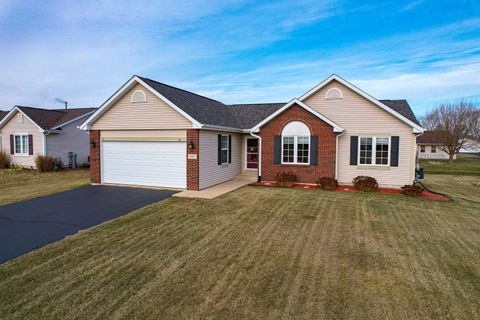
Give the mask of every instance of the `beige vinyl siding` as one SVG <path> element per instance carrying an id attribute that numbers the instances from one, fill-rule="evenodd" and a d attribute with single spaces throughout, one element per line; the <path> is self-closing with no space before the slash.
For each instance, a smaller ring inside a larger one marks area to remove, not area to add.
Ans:
<path id="1" fill-rule="evenodd" d="M 23 123 L 17 123 L 17 116 L 18 112 L 16 112 L 10 120 L 1 128 L 2 150 L 4 150 L 12 163 L 20 166 L 35 167 L 35 159 L 36 155 L 43 155 L 43 133 L 39 132 L 39 128 L 25 116 L 23 116 Z M 33 137 L 33 150 L 34 154 L 27 156 L 17 156 L 10 154 L 10 134 L 31 134 Z"/>
<path id="2" fill-rule="evenodd" d="M 89 136 L 87 132 L 78 128 L 87 117 L 84 117 L 63 127 L 60 133 L 53 133 L 46 136 L 47 149 L 46 147 L 47 155 L 56 158 L 61 158 L 63 165 L 66 166 L 69 164 L 68 152 L 75 152 L 77 155 L 77 165 L 81 165 L 88 162 L 89 150 Z"/>
<path id="3" fill-rule="evenodd" d="M 416 139 L 411 127 L 366 99 L 336 81 L 333 81 L 303 101 L 308 105 L 346 129 L 345 133 L 339 137 L 338 156 L 338 180 L 340 184 L 351 184 L 353 178 L 359 175 L 368 175 L 376 178 L 381 186 L 388 187 L 397 187 L 412 183 L 414 178 Z M 389 167 L 350 165 L 350 139 L 351 135 L 358 136 L 400 136 L 399 157 L 399 167 Z M 326 92 L 333 87 L 339 88 L 343 93 L 343 99 L 325 99 Z"/>
<path id="4" fill-rule="evenodd" d="M 186 141 L 186 130 L 102 130 L 101 133 L 101 139 L 106 140 L 126 140 L 130 139 L 135 140 L 141 140 L 145 141 L 150 139 L 159 140 L 165 138 L 165 140 L 178 139 L 182 141 Z"/>
<path id="5" fill-rule="evenodd" d="M 217 184 L 233 179 L 237 174 L 241 173 L 242 160 L 242 156 L 241 152 L 243 139 L 241 134 L 201 130 L 200 132 L 199 161 L 200 159 L 199 170 L 200 189 L 202 189 Z M 218 165 L 218 134 L 232 135 L 232 159 L 231 163 L 220 165 Z"/>
<path id="6" fill-rule="evenodd" d="M 138 129 L 175 129 L 192 128 L 192 123 L 182 115 L 141 85 L 138 84 L 127 92 L 97 120 L 93 124 L 92 129 L 97 130 Z M 131 103 L 131 96 L 137 90 L 141 90 L 146 94 L 147 102 L 143 103 Z"/>

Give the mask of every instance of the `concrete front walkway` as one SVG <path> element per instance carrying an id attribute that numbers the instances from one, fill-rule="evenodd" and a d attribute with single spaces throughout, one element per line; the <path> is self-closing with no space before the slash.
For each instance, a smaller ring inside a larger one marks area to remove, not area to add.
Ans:
<path id="1" fill-rule="evenodd" d="M 175 194 L 172 196 L 179 197 L 201 198 L 208 199 L 212 199 L 229 192 L 237 189 L 241 187 L 257 181 L 257 172 L 246 172 L 236 176 L 231 180 L 225 182 L 199 191 L 190 190 L 186 190 Z"/>

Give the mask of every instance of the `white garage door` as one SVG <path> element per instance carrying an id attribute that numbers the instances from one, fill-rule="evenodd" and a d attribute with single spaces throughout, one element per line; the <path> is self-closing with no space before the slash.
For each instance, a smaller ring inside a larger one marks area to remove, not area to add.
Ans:
<path id="1" fill-rule="evenodd" d="M 103 182 L 107 183 L 137 185 L 179 188 L 186 188 L 186 146 L 185 142 L 135 142 L 103 141 L 101 153 L 102 161 L 102 172 Z"/>

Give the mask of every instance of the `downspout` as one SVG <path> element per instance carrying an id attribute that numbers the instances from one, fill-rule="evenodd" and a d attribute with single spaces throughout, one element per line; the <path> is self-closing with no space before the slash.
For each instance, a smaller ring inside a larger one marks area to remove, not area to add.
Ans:
<path id="1" fill-rule="evenodd" d="M 336 155 L 335 172 L 335 179 L 338 180 L 338 171 L 339 153 L 338 147 L 339 145 L 339 137 L 345 133 L 343 130 L 341 133 L 336 135 Z"/>
<path id="2" fill-rule="evenodd" d="M 260 136 L 256 135 L 252 132 L 250 132 L 250 135 L 253 137 L 257 138 L 259 141 L 258 148 L 259 148 L 258 152 L 259 156 L 258 162 L 259 160 L 258 167 L 258 182 L 262 181 L 261 180 L 261 172 L 262 174 L 261 168 L 262 168 L 261 164 L 262 158 L 262 139 Z"/>

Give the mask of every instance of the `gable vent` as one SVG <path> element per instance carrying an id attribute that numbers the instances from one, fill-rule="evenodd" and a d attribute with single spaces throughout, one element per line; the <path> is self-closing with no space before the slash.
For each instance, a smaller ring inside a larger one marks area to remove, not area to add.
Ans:
<path id="1" fill-rule="evenodd" d="M 341 99 L 343 98 L 343 94 L 341 90 L 337 88 L 330 88 L 326 93 L 325 99 Z"/>
<path id="2" fill-rule="evenodd" d="M 131 97 L 131 102 L 134 103 L 138 103 L 147 102 L 147 98 L 145 93 L 141 90 L 138 90 L 134 92 Z"/>
<path id="3" fill-rule="evenodd" d="M 23 124 L 23 114 L 19 113 L 17 115 L 17 123 L 21 124 L 22 122 Z"/>

